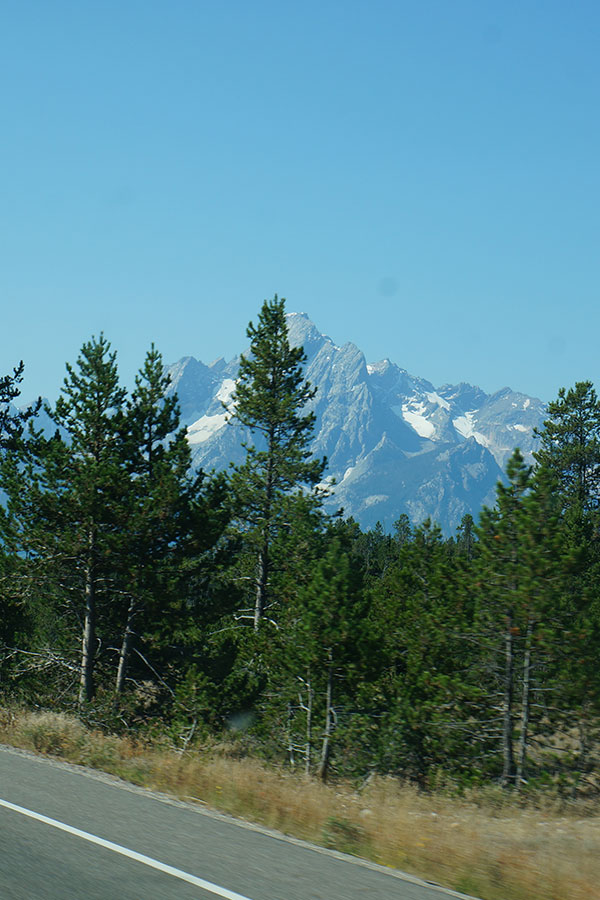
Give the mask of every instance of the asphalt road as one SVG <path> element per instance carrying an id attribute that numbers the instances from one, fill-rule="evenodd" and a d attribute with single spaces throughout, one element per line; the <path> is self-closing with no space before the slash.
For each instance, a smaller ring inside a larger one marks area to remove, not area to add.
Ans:
<path id="1" fill-rule="evenodd" d="M 437 900 L 456 895 L 392 872 L 208 812 L 193 805 L 171 801 L 94 772 L 0 747 L 0 899 L 5 900 L 212 900 L 219 897 L 236 900 L 268 900 Z"/>

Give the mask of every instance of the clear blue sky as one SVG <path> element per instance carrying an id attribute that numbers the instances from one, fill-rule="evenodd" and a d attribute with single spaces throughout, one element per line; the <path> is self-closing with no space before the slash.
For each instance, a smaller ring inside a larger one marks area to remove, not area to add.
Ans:
<path id="1" fill-rule="evenodd" d="M 153 340 L 168 363 L 189 354 L 208 362 L 220 355 L 230 358 L 246 345 L 245 328 L 266 297 L 285 296 L 289 311 L 304 311 L 338 343 L 354 341 L 372 361 L 386 357 L 437 384 L 466 380 L 492 391 L 506 385 L 551 400 L 560 386 L 591 378 L 600 390 L 600 7 L 597 2 L 446 0 L 305 0 L 301 3 L 259 0 L 102 0 L 3 0 L 0 36 L 0 293 L 2 300 L 0 375 L 23 357 L 28 372 L 23 395 L 57 396 L 67 360 L 74 360 L 83 341 L 103 330 L 118 352 L 124 381 L 129 381 Z"/>

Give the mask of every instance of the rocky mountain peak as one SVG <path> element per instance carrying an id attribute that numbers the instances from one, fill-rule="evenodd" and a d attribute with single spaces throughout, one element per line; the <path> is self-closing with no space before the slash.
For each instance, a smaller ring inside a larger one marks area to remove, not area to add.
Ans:
<path id="1" fill-rule="evenodd" d="M 289 313 L 287 319 L 290 344 L 303 347 L 307 357 L 305 376 L 318 391 L 311 405 L 317 419 L 312 449 L 316 457 L 328 457 L 328 478 L 337 482 L 328 503 L 333 511 L 342 506 L 346 515 L 352 515 L 367 529 L 379 521 L 389 529 L 403 512 L 415 523 L 429 517 L 439 522 L 446 533 L 452 533 L 466 512 L 476 517 L 482 505 L 494 503 L 495 487 L 510 454 L 517 445 L 529 459 L 536 444 L 534 428 L 542 424 L 546 409 L 541 401 L 505 387 L 490 396 L 471 383 L 445 384 L 438 388 L 422 377 L 414 376 L 388 358 L 369 365 L 362 351 L 352 342 L 337 346 L 331 338 L 321 333 L 306 313 Z M 168 368 L 172 378 L 171 391 L 177 391 L 196 467 L 221 469 L 243 458 L 242 441 L 252 437 L 238 425 L 227 424 L 222 405 L 234 388 L 240 357 L 227 362 L 220 358 L 208 366 L 188 356 Z"/>

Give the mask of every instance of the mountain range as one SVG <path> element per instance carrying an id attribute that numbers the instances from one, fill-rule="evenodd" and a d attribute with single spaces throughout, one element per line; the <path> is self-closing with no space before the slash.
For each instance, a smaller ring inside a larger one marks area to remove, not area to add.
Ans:
<path id="1" fill-rule="evenodd" d="M 433 386 L 428 380 L 412 375 L 388 359 L 369 365 L 360 349 L 350 342 L 338 347 L 329 336 L 322 334 L 304 312 L 287 314 L 290 344 L 303 346 L 307 357 L 304 376 L 318 390 L 311 406 L 317 419 L 311 448 L 315 456 L 328 458 L 327 483 L 335 482 L 325 506 L 332 512 L 341 508 L 365 529 L 374 527 L 378 521 L 388 531 L 403 513 L 416 525 L 429 517 L 440 524 L 445 534 L 452 534 L 466 512 L 477 518 L 482 506 L 494 504 L 496 485 L 516 445 L 529 460 L 536 444 L 534 429 L 544 423 L 545 405 L 542 401 L 506 387 L 491 395 L 470 384 Z M 167 367 L 171 380 L 169 391 L 177 393 L 195 467 L 220 470 L 245 458 L 241 442 L 252 438 L 240 424 L 227 423 L 223 405 L 234 391 L 240 356 L 228 362 L 221 358 L 208 365 L 188 356 Z"/>

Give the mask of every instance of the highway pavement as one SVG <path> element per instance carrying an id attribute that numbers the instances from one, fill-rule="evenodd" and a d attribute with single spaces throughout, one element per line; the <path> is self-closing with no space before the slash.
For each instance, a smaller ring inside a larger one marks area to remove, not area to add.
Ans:
<path id="1" fill-rule="evenodd" d="M 174 801 L 95 772 L 0 746 L 0 900 L 216 900 L 395 900 L 438 900 L 459 895 L 394 872 L 205 810 L 200 806 Z"/>

